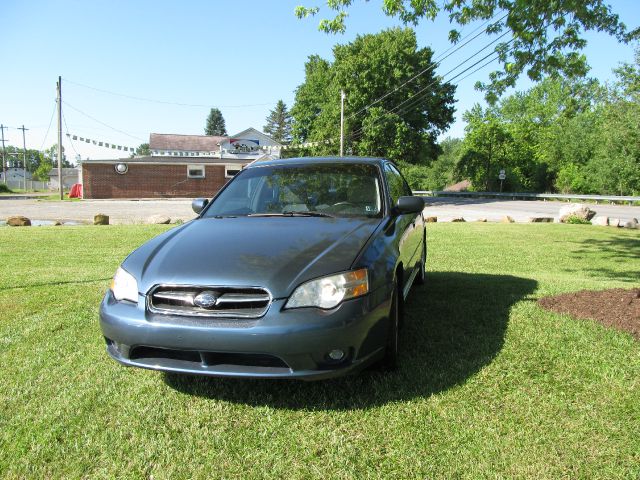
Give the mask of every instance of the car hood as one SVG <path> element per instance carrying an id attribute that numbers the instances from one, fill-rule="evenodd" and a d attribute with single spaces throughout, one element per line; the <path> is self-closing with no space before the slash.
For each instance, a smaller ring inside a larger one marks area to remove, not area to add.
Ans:
<path id="1" fill-rule="evenodd" d="M 274 298 L 288 297 L 297 285 L 309 279 L 349 269 L 359 252 L 380 223 L 380 219 L 305 217 L 238 217 L 234 218 L 201 218 L 169 231 L 151 240 L 135 251 L 125 261 L 122 266 L 138 279 L 139 292 L 146 293 L 152 287 L 159 284 L 229 286 L 257 286 L 269 289 Z"/>

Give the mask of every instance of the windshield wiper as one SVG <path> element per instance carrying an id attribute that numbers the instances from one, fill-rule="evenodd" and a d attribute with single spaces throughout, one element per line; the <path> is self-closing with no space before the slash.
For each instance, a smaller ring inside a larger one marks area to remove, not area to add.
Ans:
<path id="1" fill-rule="evenodd" d="M 326 213 L 315 211 L 285 211 L 280 213 L 260 213 L 248 214 L 248 216 L 253 217 L 259 217 L 261 216 L 268 217 L 272 216 L 277 217 L 321 217 L 334 218 L 334 216 Z"/>

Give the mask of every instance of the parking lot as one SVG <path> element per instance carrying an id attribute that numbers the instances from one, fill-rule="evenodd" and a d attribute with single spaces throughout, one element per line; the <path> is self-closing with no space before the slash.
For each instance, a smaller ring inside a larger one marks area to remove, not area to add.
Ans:
<path id="1" fill-rule="evenodd" d="M 12 215 L 23 215 L 33 220 L 57 221 L 69 221 L 83 223 L 91 223 L 95 214 L 109 215 L 111 224 L 126 224 L 145 223 L 150 216 L 159 214 L 169 216 L 172 222 L 190 220 L 195 216 L 191 209 L 191 199 L 159 199 L 56 201 L 33 198 L 25 198 L 21 199 L 0 197 L 0 221 Z M 548 201 L 517 201 L 490 199 L 477 199 L 438 197 L 427 197 L 426 201 L 425 214 L 431 216 L 437 216 L 439 221 L 449 221 L 455 217 L 462 217 L 469 222 L 484 218 L 488 221 L 500 221 L 505 216 L 510 216 L 517 222 L 528 222 L 530 217 L 558 217 L 558 212 L 564 202 Z M 640 207 L 635 206 L 600 204 L 588 205 L 598 214 L 627 221 L 634 218 L 640 219 Z"/>

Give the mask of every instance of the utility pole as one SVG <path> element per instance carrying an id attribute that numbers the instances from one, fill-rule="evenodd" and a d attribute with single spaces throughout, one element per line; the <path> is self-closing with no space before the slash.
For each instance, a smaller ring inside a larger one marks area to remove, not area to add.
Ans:
<path id="1" fill-rule="evenodd" d="M 62 125 L 61 88 L 61 77 L 60 75 L 57 84 L 57 101 L 58 123 L 58 170 L 59 186 L 60 200 L 64 200 L 64 194 L 62 172 Z"/>
<path id="2" fill-rule="evenodd" d="M 2 146 L 2 162 L 3 180 L 6 185 L 7 182 L 6 159 L 6 150 L 5 145 L 4 130 L 9 128 L 1 124 L 0 123 L 0 127 Z"/>
<path id="3" fill-rule="evenodd" d="M 27 187 L 27 174 L 26 153 L 26 149 L 25 132 L 27 129 L 26 129 L 23 124 L 22 127 L 17 128 L 23 131 L 23 169 L 24 185 L 24 189 L 26 193 Z"/>
<path id="4" fill-rule="evenodd" d="M 346 97 L 346 96 L 343 90 L 341 90 L 341 108 L 340 131 L 340 155 L 338 156 L 342 157 L 344 152 L 344 101 Z"/>

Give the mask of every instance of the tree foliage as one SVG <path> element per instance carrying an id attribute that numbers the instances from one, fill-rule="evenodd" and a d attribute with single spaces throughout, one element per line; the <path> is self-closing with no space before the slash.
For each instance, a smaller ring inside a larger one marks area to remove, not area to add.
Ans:
<path id="1" fill-rule="evenodd" d="M 479 83 L 475 86 L 484 91 L 488 100 L 492 103 L 524 73 L 535 82 L 549 75 L 560 75 L 569 78 L 587 73 L 586 58 L 578 53 L 586 44 L 584 31 L 602 31 L 626 43 L 638 37 L 640 28 L 630 31 L 604 0 L 568 0 L 538 1 L 508 0 L 447 0 L 440 2 L 433 0 L 386 0 L 381 4 L 385 15 L 398 18 L 407 25 L 417 25 L 421 19 L 434 20 L 439 12 L 443 11 L 447 13 L 453 26 L 448 39 L 454 44 L 460 40 L 462 27 L 472 22 L 492 20 L 487 31 L 490 35 L 511 32 L 513 41 L 498 44 L 499 59 L 503 68 L 491 73 L 489 84 Z M 354 0 L 326 0 L 327 7 L 334 12 L 332 18 L 320 19 L 319 30 L 329 33 L 341 33 L 345 31 L 348 10 Z M 316 15 L 321 9 L 316 6 L 312 7 L 298 6 L 294 12 L 300 18 Z"/>
<path id="2" fill-rule="evenodd" d="M 218 136 L 226 136 L 227 134 L 225 122 L 224 118 L 221 112 L 218 108 L 211 108 L 208 116 L 206 120 L 205 135 Z"/>
<path id="3" fill-rule="evenodd" d="M 150 144 L 148 143 L 141 143 L 137 148 L 135 152 L 136 157 L 137 156 L 149 156 L 151 155 Z"/>
<path id="4" fill-rule="evenodd" d="M 42 161 L 44 155 L 40 151 L 33 149 L 27 149 L 25 155 L 22 148 L 10 145 L 5 147 L 5 158 L 7 167 L 11 165 L 16 167 L 23 168 L 24 160 L 26 156 L 26 163 L 27 171 L 32 172 L 36 171 L 36 170 Z"/>
<path id="5" fill-rule="evenodd" d="M 435 158 L 437 150 L 436 138 L 453 120 L 454 86 L 441 81 L 433 72 L 432 51 L 427 48 L 418 49 L 415 34 L 411 29 L 391 29 L 375 34 L 359 36 L 351 43 L 335 46 L 333 50 L 334 60 L 330 62 L 317 56 L 311 56 L 305 65 L 305 82 L 296 89 L 295 103 L 292 109 L 294 143 L 312 142 L 311 154 L 338 154 L 340 131 L 340 100 L 341 90 L 346 93 L 345 108 L 345 153 L 359 155 L 382 156 L 411 163 L 418 163 L 428 158 Z M 415 76 L 411 89 L 402 86 Z"/>
<path id="6" fill-rule="evenodd" d="M 271 110 L 266 120 L 266 124 L 263 129 L 265 133 L 269 135 L 278 142 L 288 144 L 292 138 L 292 125 L 291 127 L 292 118 L 285 103 L 280 99 L 273 110 Z"/>

